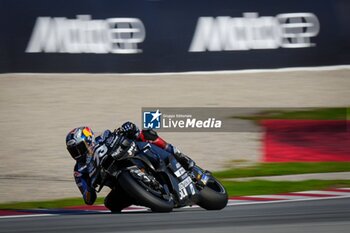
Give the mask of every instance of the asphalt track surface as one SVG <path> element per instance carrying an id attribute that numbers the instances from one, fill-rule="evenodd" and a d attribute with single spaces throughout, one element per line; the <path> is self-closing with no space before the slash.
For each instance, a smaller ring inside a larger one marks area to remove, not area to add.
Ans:
<path id="1" fill-rule="evenodd" d="M 320 233 L 327 232 L 348 232 L 350 225 L 350 198 L 304 201 L 257 204 L 229 206 L 220 211 L 208 211 L 198 208 L 179 209 L 169 213 L 133 212 L 134 213 L 111 214 L 107 213 L 93 214 L 65 215 L 0 219 L 0 232 L 69 232 L 80 233 L 99 232 L 103 233 L 120 232 L 169 232 L 173 233 L 180 232 L 198 232 L 205 233 L 214 232 L 221 233 L 225 232 L 246 233 L 273 233 L 282 232 L 286 233 L 303 232 L 315 232 Z"/>

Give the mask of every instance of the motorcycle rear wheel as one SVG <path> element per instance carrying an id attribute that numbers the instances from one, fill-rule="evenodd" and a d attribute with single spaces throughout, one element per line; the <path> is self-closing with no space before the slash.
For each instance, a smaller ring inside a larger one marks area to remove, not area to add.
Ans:
<path id="1" fill-rule="evenodd" d="M 154 212 L 171 212 L 174 206 L 174 202 L 171 200 L 166 200 L 159 197 L 146 190 L 144 186 L 139 183 L 141 181 L 136 181 L 133 177 L 129 172 L 130 171 L 124 171 L 119 175 L 118 180 L 119 183 L 124 190 L 132 197 L 136 200 L 137 204 L 148 207 Z"/>

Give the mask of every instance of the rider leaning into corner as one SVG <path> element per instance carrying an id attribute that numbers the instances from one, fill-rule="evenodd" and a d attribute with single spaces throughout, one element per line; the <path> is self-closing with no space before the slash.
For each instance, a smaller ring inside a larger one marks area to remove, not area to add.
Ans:
<path id="1" fill-rule="evenodd" d="M 130 122 L 127 122 L 113 132 L 109 130 L 105 130 L 102 135 L 95 137 L 93 131 L 88 127 L 78 127 L 69 132 L 66 138 L 66 143 L 67 149 L 72 157 L 76 162 L 74 169 L 74 175 L 75 181 L 81 192 L 84 200 L 87 205 L 92 205 L 95 201 L 97 196 L 95 189 L 99 183 L 100 179 L 98 169 L 104 158 L 111 152 L 113 144 L 120 135 L 121 131 L 128 139 L 139 141 L 148 142 L 161 148 L 174 155 L 175 157 L 186 170 L 191 170 L 195 164 L 194 161 L 182 153 L 175 147 L 158 136 L 156 132 L 151 129 L 147 129 L 140 131 L 136 125 Z M 107 208 L 113 212 L 118 212 L 132 204 L 132 202 L 121 188 L 111 186 L 112 190 L 105 198 L 104 203 Z"/>

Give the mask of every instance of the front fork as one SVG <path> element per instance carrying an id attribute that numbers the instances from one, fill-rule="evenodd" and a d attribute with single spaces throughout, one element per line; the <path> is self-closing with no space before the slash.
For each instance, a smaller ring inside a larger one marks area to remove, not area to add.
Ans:
<path id="1" fill-rule="evenodd" d="M 196 165 L 195 165 L 190 173 L 190 175 L 193 179 L 193 180 L 199 187 L 203 188 L 207 183 L 210 178 L 211 175 L 210 172 L 204 170 Z"/>

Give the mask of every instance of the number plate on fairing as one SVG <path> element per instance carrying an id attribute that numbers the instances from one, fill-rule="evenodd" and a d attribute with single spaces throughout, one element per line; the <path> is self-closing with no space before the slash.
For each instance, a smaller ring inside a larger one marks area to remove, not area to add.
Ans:
<path id="1" fill-rule="evenodd" d="M 191 196 L 195 195 L 196 193 L 195 189 L 193 185 L 192 179 L 188 176 L 186 178 L 178 184 L 180 196 L 180 200 L 185 199 L 183 198 L 188 197 L 188 193 L 190 192 Z"/>
<path id="2" fill-rule="evenodd" d="M 192 179 L 188 176 L 187 172 L 176 159 L 171 159 L 170 157 L 170 163 L 168 166 L 173 173 L 177 179 L 179 183 L 178 184 L 179 201 L 184 201 L 192 196 L 196 194 L 196 190 L 193 183 Z"/>

